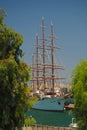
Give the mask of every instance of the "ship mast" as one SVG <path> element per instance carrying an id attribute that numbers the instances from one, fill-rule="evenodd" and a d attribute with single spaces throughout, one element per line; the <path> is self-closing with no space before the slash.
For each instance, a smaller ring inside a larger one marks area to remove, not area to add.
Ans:
<path id="1" fill-rule="evenodd" d="M 39 89 L 39 62 L 38 58 L 39 60 L 38 56 L 39 58 L 38 45 L 38 34 L 36 34 L 36 44 L 35 45 L 36 51 L 37 52 L 33 53 L 32 58 L 32 81 L 33 91 L 35 89 Z"/>
<path id="2" fill-rule="evenodd" d="M 46 87 L 46 83 L 45 72 L 46 74 L 45 69 L 45 45 L 44 32 L 45 27 L 44 24 L 44 16 L 42 19 L 42 43 L 43 55 L 42 53 L 43 57 L 43 80 L 44 90 Z"/>
<path id="3" fill-rule="evenodd" d="M 37 89 L 39 89 L 39 65 L 38 56 L 39 58 L 38 53 L 39 55 L 38 48 L 38 35 L 36 35 L 36 71 L 37 81 L 36 79 L 37 85 Z"/>
<path id="4" fill-rule="evenodd" d="M 32 53 L 32 84 L 33 92 L 35 88 L 33 87 L 35 87 L 34 78 L 34 55 Z"/>
<path id="5" fill-rule="evenodd" d="M 54 84 L 55 86 L 54 81 L 54 75 L 55 77 L 54 70 L 54 39 L 53 41 L 54 37 L 53 30 L 53 25 L 51 23 L 51 50 L 52 62 L 52 85 L 53 97 L 54 95 Z"/>
<path id="6" fill-rule="evenodd" d="M 54 44 L 54 40 L 55 36 L 54 35 L 53 24 L 51 22 L 51 56 L 52 60 L 51 65 L 52 69 L 51 67 L 52 71 L 51 69 L 52 73 L 52 79 L 51 77 L 52 81 L 52 94 L 54 97 L 55 93 L 54 89 L 55 87 L 55 80 L 59 80 L 64 79 L 66 78 L 56 77 L 55 76 L 55 70 L 64 70 L 64 67 L 62 66 L 56 65 L 55 62 L 54 57 L 55 49 L 60 49 L 60 48 L 55 46 Z"/>

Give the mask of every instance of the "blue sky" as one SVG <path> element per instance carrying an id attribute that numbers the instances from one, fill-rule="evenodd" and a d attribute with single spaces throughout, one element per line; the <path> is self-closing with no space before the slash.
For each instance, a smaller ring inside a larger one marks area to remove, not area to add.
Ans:
<path id="1" fill-rule="evenodd" d="M 65 76 L 68 77 L 69 77 L 71 72 L 76 65 L 78 64 L 81 59 L 87 59 L 87 0 L 0 0 L 0 7 L 5 9 L 8 15 L 7 16 L 5 19 L 6 24 L 10 27 L 15 30 L 19 33 L 23 35 L 24 39 L 23 45 L 22 48 L 25 52 L 24 60 L 30 65 L 31 63 L 31 59 L 33 50 L 33 46 L 32 46 L 35 42 L 36 33 L 38 33 L 39 36 L 41 36 L 41 28 L 40 28 L 42 17 L 44 16 L 45 21 L 46 29 L 50 31 L 50 28 L 51 20 L 54 26 L 55 33 L 59 40 L 58 39 L 55 43 L 58 47 L 58 44 L 61 48 L 60 55 L 60 59 L 62 63 L 65 67 L 66 68 L 65 72 Z"/>

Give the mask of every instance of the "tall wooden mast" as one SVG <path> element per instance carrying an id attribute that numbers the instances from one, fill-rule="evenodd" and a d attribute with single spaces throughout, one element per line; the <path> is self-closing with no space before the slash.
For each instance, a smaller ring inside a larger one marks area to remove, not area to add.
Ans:
<path id="1" fill-rule="evenodd" d="M 46 87 L 46 83 L 45 74 L 46 73 L 45 70 L 45 44 L 44 31 L 45 28 L 44 23 L 44 16 L 42 19 L 42 43 L 43 55 L 42 53 L 43 57 L 43 79 L 44 89 Z"/>
<path id="2" fill-rule="evenodd" d="M 54 38 L 53 29 L 53 25 L 51 23 L 51 50 L 52 62 L 52 84 L 53 94 L 54 96 L 54 84 L 55 86 L 54 81 L 55 74 L 54 71 Z"/>
<path id="3" fill-rule="evenodd" d="M 32 86 L 33 92 L 35 88 L 33 87 L 35 87 L 34 76 L 34 55 L 32 53 Z"/>
<path id="4" fill-rule="evenodd" d="M 36 35 L 36 74 L 37 78 L 36 83 L 37 81 L 36 85 L 37 83 L 37 89 L 39 89 L 39 63 L 38 56 L 39 58 L 38 54 L 39 56 L 38 47 L 38 35 Z"/>

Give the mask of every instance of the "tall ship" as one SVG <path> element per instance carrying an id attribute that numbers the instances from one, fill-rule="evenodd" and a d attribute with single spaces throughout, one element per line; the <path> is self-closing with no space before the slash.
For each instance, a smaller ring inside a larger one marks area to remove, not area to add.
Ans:
<path id="1" fill-rule="evenodd" d="M 55 45 L 55 41 L 56 37 L 55 38 L 53 25 L 51 22 L 50 31 L 50 35 L 46 36 L 45 33 L 45 29 L 46 29 L 44 21 L 44 18 L 42 18 L 42 26 L 41 24 L 42 33 L 41 31 L 42 35 L 40 39 L 37 33 L 36 36 L 36 44 L 34 45 L 35 49 L 34 53 L 32 55 L 32 90 L 34 95 L 37 94 L 40 98 L 42 100 L 40 100 L 34 104 L 32 108 L 35 109 L 45 110 L 52 111 L 64 111 L 65 107 L 66 99 L 62 96 L 67 93 L 67 88 L 64 86 L 63 81 L 66 79 L 60 74 L 62 74 L 61 71 L 64 71 L 64 66 L 60 65 L 62 64 L 57 64 L 56 55 L 57 52 L 57 58 L 58 56 L 58 51 L 60 48 Z"/>

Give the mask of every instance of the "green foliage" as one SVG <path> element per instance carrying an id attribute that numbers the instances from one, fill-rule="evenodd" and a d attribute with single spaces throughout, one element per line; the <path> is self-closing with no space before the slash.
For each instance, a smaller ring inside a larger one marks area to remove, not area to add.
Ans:
<path id="1" fill-rule="evenodd" d="M 5 25 L 3 21 L 2 16 L 0 16 L 0 59 L 8 58 L 10 55 L 13 55 L 16 61 L 19 62 L 19 58 L 23 56 L 23 52 L 20 48 L 21 44 L 22 46 L 23 39 L 22 35 L 19 34 L 10 28 L 9 28 Z"/>
<path id="2" fill-rule="evenodd" d="M 34 103 L 38 101 L 38 98 L 35 96 L 31 98 L 30 102 L 29 106 L 30 104 L 30 109 L 32 107 Z"/>
<path id="3" fill-rule="evenodd" d="M 21 130 L 21 128 L 24 124 L 25 117 L 25 113 L 30 107 L 29 93 L 29 87 L 27 83 L 30 79 L 30 67 L 24 62 L 22 62 L 20 58 L 23 56 L 23 52 L 20 48 L 22 44 L 23 40 L 22 36 L 13 30 L 9 28 L 4 24 L 3 19 L 4 17 L 0 15 L 0 128 L 3 128 L 3 130 L 14 130 L 15 128 L 16 127 L 20 129 Z"/>
<path id="4" fill-rule="evenodd" d="M 74 113 L 78 123 L 79 129 L 80 130 L 85 130 L 83 129 L 87 130 L 87 62 L 86 60 L 82 60 L 75 68 L 72 74 L 72 91 L 74 95 L 75 106 L 75 110 Z"/>
<path id="5" fill-rule="evenodd" d="M 3 24 L 1 25 L 5 24 L 3 22 L 4 17 L 7 15 L 4 9 L 0 8 L 0 25 Z"/>
<path id="6" fill-rule="evenodd" d="M 28 98 L 28 96 L 26 94 L 26 88 L 28 88 L 27 84 L 25 84 L 29 79 L 29 67 L 25 64 L 26 69 L 23 66 L 24 70 L 22 70 L 22 75 L 21 72 L 21 68 L 22 64 L 24 64 L 24 63 L 17 64 L 17 62 L 13 59 L 15 58 L 9 57 L 9 59 L 1 60 L 0 61 L 0 120 L 1 124 L 0 124 L 1 126 L 0 127 L 3 127 L 4 125 L 9 127 L 9 130 L 10 130 L 10 127 L 15 126 L 19 126 L 23 125 L 25 113 L 25 111 L 27 111 L 30 105 L 28 104 L 30 104 Z M 23 73 L 24 71 L 24 75 L 23 77 Z M 4 99 L 3 97 L 4 95 Z"/>
<path id="7" fill-rule="evenodd" d="M 25 120 L 25 126 L 28 126 L 36 124 L 36 120 L 32 117 L 27 117 Z"/>

